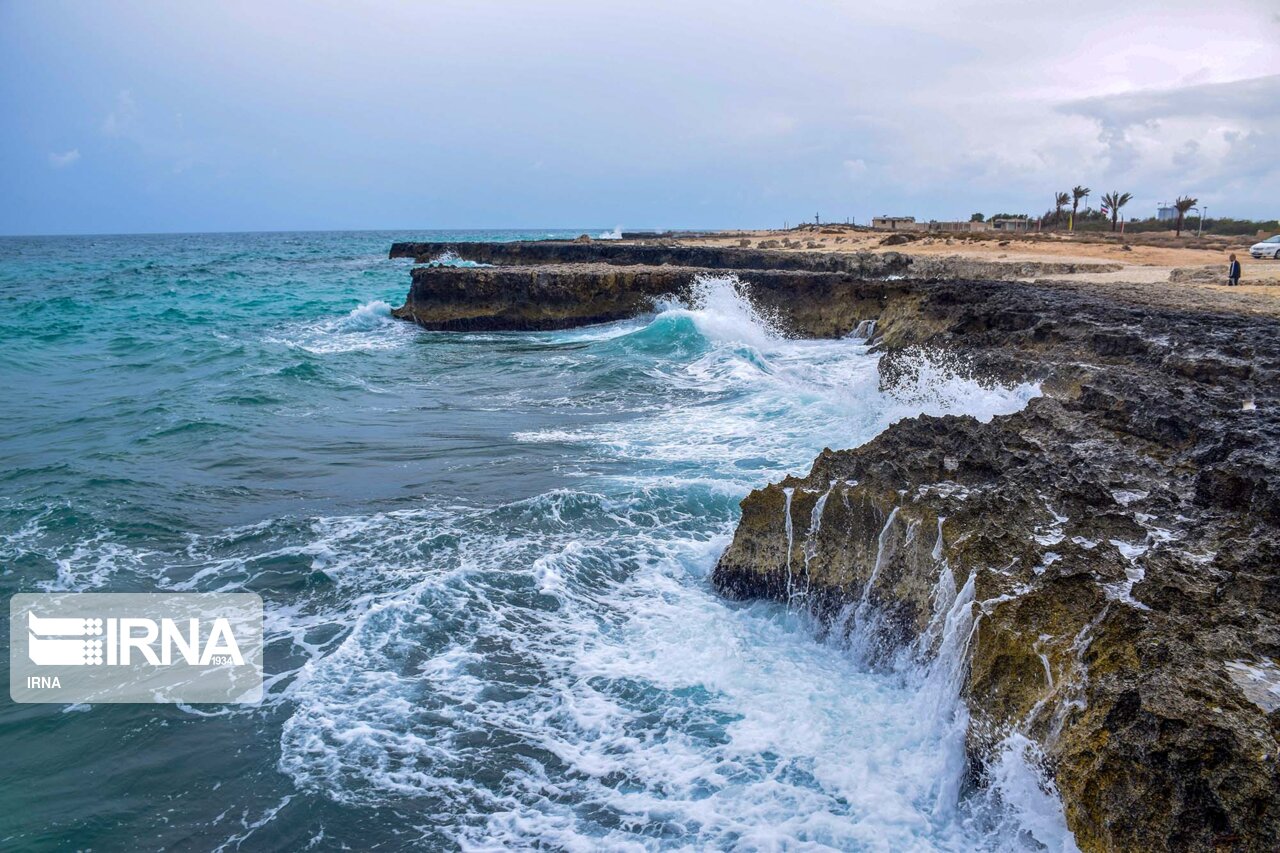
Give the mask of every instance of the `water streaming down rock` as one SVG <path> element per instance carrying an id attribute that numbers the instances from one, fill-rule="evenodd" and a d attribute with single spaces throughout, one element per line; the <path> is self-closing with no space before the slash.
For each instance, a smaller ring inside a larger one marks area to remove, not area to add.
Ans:
<path id="1" fill-rule="evenodd" d="M 949 612 L 956 599 L 957 591 L 954 575 L 944 554 L 943 528 L 945 517 L 940 516 L 937 521 L 937 534 L 931 557 L 938 567 L 938 576 L 931 596 L 932 608 L 932 615 L 925 629 L 921 632 L 914 645 L 914 656 L 917 660 L 926 661 L 936 654 L 943 635 L 943 616 Z"/>
<path id="2" fill-rule="evenodd" d="M 803 550 L 805 577 L 805 588 L 802 595 L 808 596 L 811 586 L 810 563 L 817 551 L 818 545 L 818 537 L 821 531 L 822 517 L 828 500 L 835 487 L 837 480 L 832 480 L 829 484 L 827 490 L 817 499 L 811 512 L 810 523 Z"/>
<path id="3" fill-rule="evenodd" d="M 882 569 L 894 545 L 891 535 L 900 507 L 895 506 L 889 514 L 877 538 L 876 554 L 871 570 L 856 604 L 849 615 L 844 630 L 854 640 L 850 643 L 854 651 L 861 659 L 869 661 L 876 656 L 880 641 L 878 634 L 879 612 L 872 604 L 874 591 Z"/>
<path id="4" fill-rule="evenodd" d="M 794 488 L 785 488 L 783 492 L 785 497 L 784 509 L 786 538 L 786 597 L 789 605 L 795 594 L 795 589 L 792 568 L 794 541 L 794 535 L 793 522 L 791 510 L 794 492 Z"/>

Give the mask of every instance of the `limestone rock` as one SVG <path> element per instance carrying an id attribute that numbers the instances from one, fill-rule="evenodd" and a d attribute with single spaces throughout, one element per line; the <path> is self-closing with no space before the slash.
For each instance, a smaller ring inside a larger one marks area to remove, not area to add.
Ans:
<path id="1" fill-rule="evenodd" d="M 765 487 L 745 498 L 740 528 L 713 573 L 716 586 L 732 598 L 769 597 L 808 607 L 836 630 L 847 630 L 850 602 L 870 601 L 877 616 L 854 630 L 870 633 L 871 660 L 925 644 L 941 572 L 974 583 L 977 623 L 967 648 L 964 690 L 972 716 L 968 740 L 974 777 L 980 780 L 1001 740 L 1016 732 L 1040 744 L 1080 847 L 1086 850 L 1273 850 L 1280 835 L 1280 716 L 1241 687 L 1239 672 L 1258 673 L 1250 691 L 1257 697 L 1280 657 L 1280 419 L 1274 409 L 1243 411 L 1239 400 L 1280 379 L 1280 349 L 1271 320 L 1131 308 L 1066 288 L 938 283 L 889 297 L 877 325 L 885 384 L 906 380 L 923 345 L 961 356 L 975 376 L 1040 379 L 1046 392 L 1017 414 L 982 423 L 963 416 L 900 421 L 861 449 L 820 454 L 808 475 Z M 788 574 L 783 489 L 791 489 L 793 518 L 807 518 L 819 496 L 827 494 L 815 542 L 795 535 Z"/>

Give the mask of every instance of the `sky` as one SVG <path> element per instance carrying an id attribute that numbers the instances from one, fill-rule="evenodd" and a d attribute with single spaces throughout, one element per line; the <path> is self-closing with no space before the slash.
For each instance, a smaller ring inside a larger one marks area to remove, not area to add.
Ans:
<path id="1" fill-rule="evenodd" d="M 806 219 L 866 221 L 879 214 L 965 220 L 973 211 L 1041 213 L 1074 184 L 1134 194 L 1125 215 L 1151 216 L 1158 202 L 1196 195 L 1212 216 L 1280 217 L 1280 3 L 1275 0 L 1135 0 L 884 2 L 630 0 L 366 2 L 83 2 L 0 0 L 0 234 L 27 234 L 474 227 L 776 227 Z"/>

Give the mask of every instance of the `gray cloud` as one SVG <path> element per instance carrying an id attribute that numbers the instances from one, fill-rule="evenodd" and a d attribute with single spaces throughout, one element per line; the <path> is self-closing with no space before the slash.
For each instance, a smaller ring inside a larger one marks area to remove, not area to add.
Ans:
<path id="1" fill-rule="evenodd" d="M 1229 117 L 1252 121 L 1274 121 L 1280 117 L 1280 74 L 1247 79 L 1158 90 L 1146 90 L 1071 101 L 1058 106 L 1060 112 L 1092 118 L 1105 126 L 1120 127 L 1140 124 L 1176 116 L 1206 116 Z"/>
<path id="2" fill-rule="evenodd" d="M 1274 26 L 1275 0 L 1162 0 L 1161 4 L 1082 0 L 1066 5 L 1007 0 L 935 0 L 913 4 L 861 4 L 825 0 L 781 6 L 732 0 L 514 4 L 493 0 L 439 0 L 431 4 L 384 4 L 373 16 L 339 3 L 93 4 L 46 0 L 0 36 L 0 72 L 25 83 L 11 89 L 0 125 L 19 119 L 34 133 L 0 132 L 0 163 L 41 159 L 72 128 L 96 128 L 95 150 L 74 165 L 79 182 L 61 181 L 52 169 L 0 171 L 11 204 L 0 206 L 0 230 L 200 229 L 576 223 L 706 227 L 779 224 L 818 211 L 835 218 L 898 211 L 947 219 L 980 210 L 1044 210 L 1058 191 L 1078 183 L 1135 192 L 1135 214 L 1183 191 L 1204 197 L 1221 212 L 1273 217 L 1280 184 L 1274 165 L 1280 98 L 1280 43 Z M 115 202 L 109 223 L 92 206 L 68 203 L 83 187 L 110 187 Z M 68 93 L 62 70 L 72 66 L 77 83 Z"/>
<path id="3" fill-rule="evenodd" d="M 1231 81 L 1135 92 L 1076 100 L 1062 104 L 1057 109 L 1062 115 L 1085 118 L 1094 123 L 1103 152 L 1102 170 L 1111 183 L 1139 183 L 1168 195 L 1185 192 L 1231 207 L 1247 200 L 1259 201 L 1280 192 L 1280 165 L 1275 156 L 1280 135 L 1280 74 Z"/>

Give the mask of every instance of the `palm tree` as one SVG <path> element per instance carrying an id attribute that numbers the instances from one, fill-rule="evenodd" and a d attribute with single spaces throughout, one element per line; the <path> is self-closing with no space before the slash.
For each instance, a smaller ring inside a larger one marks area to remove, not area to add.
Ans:
<path id="1" fill-rule="evenodd" d="M 1072 209 L 1071 226 L 1070 230 L 1074 230 L 1074 223 L 1078 210 L 1078 206 L 1081 199 L 1087 197 L 1090 193 L 1090 188 L 1078 185 L 1072 189 Z"/>
<path id="2" fill-rule="evenodd" d="M 1119 193 L 1117 190 L 1103 195 L 1103 205 L 1110 211 L 1111 217 L 1111 232 L 1116 231 L 1119 217 L 1119 210 L 1132 199 L 1131 193 Z"/>
<path id="3" fill-rule="evenodd" d="M 1176 199 L 1174 207 L 1177 211 L 1176 232 L 1179 237 L 1184 223 L 1185 214 L 1197 205 L 1198 199 L 1187 196 L 1181 196 Z"/>
<path id="4" fill-rule="evenodd" d="M 1061 217 L 1062 211 L 1071 198 L 1067 192 L 1058 192 L 1055 196 L 1055 205 L 1054 220 L 1055 224 L 1059 222 Z"/>

